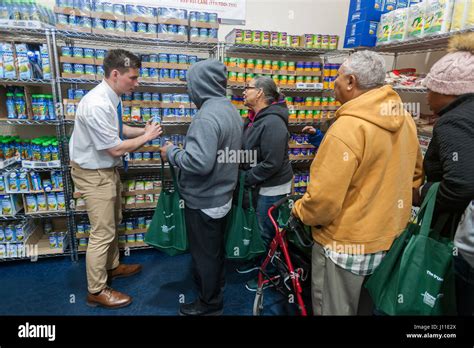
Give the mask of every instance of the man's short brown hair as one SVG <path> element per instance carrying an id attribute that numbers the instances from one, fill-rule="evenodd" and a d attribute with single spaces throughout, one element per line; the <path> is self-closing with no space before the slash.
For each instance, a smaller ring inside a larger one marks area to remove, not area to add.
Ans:
<path id="1" fill-rule="evenodd" d="M 105 76 L 107 78 L 109 77 L 112 70 L 116 69 L 122 74 L 127 72 L 130 68 L 137 69 L 141 69 L 141 60 L 137 56 L 130 52 L 126 50 L 120 49 L 114 49 L 108 51 L 105 57 L 103 65 Z"/>

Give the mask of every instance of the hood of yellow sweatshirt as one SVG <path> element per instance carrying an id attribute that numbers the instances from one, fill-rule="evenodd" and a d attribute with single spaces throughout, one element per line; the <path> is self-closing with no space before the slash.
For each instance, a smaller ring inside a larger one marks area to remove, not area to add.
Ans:
<path id="1" fill-rule="evenodd" d="M 376 125 L 381 128 L 391 132 L 397 132 L 404 123 L 406 118 L 411 116 L 403 107 L 402 101 L 399 95 L 395 92 L 391 86 L 385 85 L 386 86 L 371 90 L 352 100 L 341 106 L 336 113 L 336 118 L 344 116 L 356 117 L 367 121 Z"/>

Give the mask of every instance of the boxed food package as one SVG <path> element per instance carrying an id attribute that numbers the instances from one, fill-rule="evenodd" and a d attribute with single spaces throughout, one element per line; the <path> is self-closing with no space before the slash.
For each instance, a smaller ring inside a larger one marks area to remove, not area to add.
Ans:
<path id="1" fill-rule="evenodd" d="M 26 44 L 16 44 L 16 46 L 17 63 L 19 79 L 32 79 L 33 77 L 32 69 L 28 56 L 28 49 Z"/>
<path id="2" fill-rule="evenodd" d="M 425 15 L 426 9 L 425 2 L 421 2 L 421 3 L 410 6 L 408 12 L 408 17 L 407 38 L 409 39 L 418 38 L 424 36 L 425 19 Z"/>
<path id="3" fill-rule="evenodd" d="M 397 3 L 397 9 L 405 8 L 409 7 L 410 3 L 410 1 L 408 0 L 398 0 Z"/>
<path id="4" fill-rule="evenodd" d="M 346 27 L 346 33 L 344 47 L 346 48 L 363 47 L 371 47 L 375 46 L 378 22 L 372 21 L 362 21 L 350 24 Z"/>
<path id="5" fill-rule="evenodd" d="M 6 216 L 14 216 L 22 208 L 22 204 L 21 195 L 1 195 L 0 198 L 0 202 L 2 210 L 1 211 L 1 215 Z"/>
<path id="6" fill-rule="evenodd" d="M 351 0 L 351 2 L 349 10 L 348 23 L 353 23 L 364 20 L 365 21 L 380 21 L 380 18 L 383 13 L 383 0 L 378 1 L 356 0 Z"/>
<path id="7" fill-rule="evenodd" d="M 15 64 L 12 44 L 7 43 L 3 43 L 2 46 L 3 70 L 4 68 L 4 78 L 11 79 L 16 79 L 17 77 L 17 73 L 15 68 Z"/>
<path id="8" fill-rule="evenodd" d="M 360 11 L 362 9 L 367 9 L 371 10 L 382 11 L 384 6 L 384 0 L 351 0 L 350 5 L 350 13 L 352 13 L 356 11 Z"/>
<path id="9" fill-rule="evenodd" d="M 455 0 L 425 0 L 425 7 L 426 5 L 425 13 L 424 34 L 426 35 L 438 33 L 445 33 L 450 31 L 454 5 Z"/>
<path id="10" fill-rule="evenodd" d="M 361 34 L 361 35 L 372 36 L 376 36 L 377 29 L 378 23 L 374 21 L 361 21 L 349 25 L 346 29 L 346 35 L 349 36 L 353 36 Z"/>
<path id="11" fill-rule="evenodd" d="M 397 8 L 397 0 L 385 0 L 384 2 L 383 11 L 384 13 L 388 12 L 393 11 Z"/>
<path id="12" fill-rule="evenodd" d="M 363 9 L 360 11 L 356 11 L 351 14 L 349 14 L 349 23 L 354 23 L 360 21 L 380 21 L 381 15 L 384 13 L 381 11 L 370 10 L 366 8 L 367 9 Z"/>
<path id="13" fill-rule="evenodd" d="M 453 15 L 452 20 L 451 31 L 456 31 L 474 27 L 474 0 L 456 0 L 454 6 Z"/>
<path id="14" fill-rule="evenodd" d="M 51 73 L 51 66 L 49 58 L 48 50 L 46 44 L 40 45 L 41 62 L 42 71 L 43 79 L 50 79 L 52 78 Z"/>
<path id="15" fill-rule="evenodd" d="M 406 39 L 407 30 L 408 22 L 408 8 L 402 8 L 392 12 L 392 20 L 390 32 L 390 37 L 389 39 L 391 42 L 396 41 L 402 41 Z"/>
<path id="16" fill-rule="evenodd" d="M 394 12 L 390 12 L 383 15 L 382 14 L 381 20 L 378 26 L 377 35 L 377 45 L 381 45 L 389 43 L 391 40 L 391 34 L 392 26 L 394 18 Z"/>

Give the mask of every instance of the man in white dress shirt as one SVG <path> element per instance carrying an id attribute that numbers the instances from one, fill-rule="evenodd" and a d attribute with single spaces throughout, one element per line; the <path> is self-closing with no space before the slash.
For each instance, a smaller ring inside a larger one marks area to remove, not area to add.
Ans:
<path id="1" fill-rule="evenodd" d="M 133 54 L 123 49 L 110 50 L 104 60 L 105 79 L 80 100 L 76 113 L 76 120 L 70 143 L 71 172 L 76 191 L 80 192 L 85 201 L 91 226 L 91 231 L 86 256 L 86 264 L 88 287 L 87 305 L 109 308 L 119 308 L 129 305 L 132 301 L 132 297 L 112 289 L 107 285 L 113 278 L 130 276 L 141 271 L 141 265 L 127 265 L 119 263 L 119 253 L 117 227 L 122 218 L 121 207 L 121 184 L 118 168 L 122 164 L 127 167 L 126 158 L 128 153 L 134 151 L 163 133 L 159 124 L 148 122 L 144 128 L 123 125 L 121 95 L 133 92 L 138 86 L 138 80 L 141 61 Z"/>

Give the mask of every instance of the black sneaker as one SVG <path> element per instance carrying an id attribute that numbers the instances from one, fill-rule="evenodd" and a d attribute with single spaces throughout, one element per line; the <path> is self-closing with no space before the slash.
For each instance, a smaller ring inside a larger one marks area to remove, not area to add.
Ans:
<path id="1" fill-rule="evenodd" d="M 209 307 L 204 305 L 198 300 L 197 300 L 189 304 L 184 304 L 180 306 L 179 313 L 180 316 L 218 316 L 223 314 L 223 306 L 217 307 Z"/>
<path id="2" fill-rule="evenodd" d="M 249 273 L 255 271 L 259 269 L 259 266 L 254 262 L 248 262 L 244 264 L 243 264 L 237 268 L 236 267 L 236 272 L 240 274 L 244 274 Z"/>

